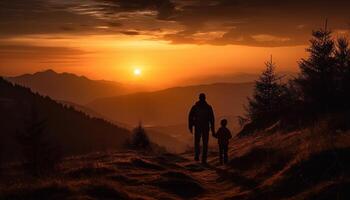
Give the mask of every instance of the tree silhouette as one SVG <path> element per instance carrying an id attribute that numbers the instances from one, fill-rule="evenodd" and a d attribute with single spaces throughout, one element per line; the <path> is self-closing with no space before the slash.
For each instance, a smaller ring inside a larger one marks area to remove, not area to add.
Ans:
<path id="1" fill-rule="evenodd" d="M 137 127 L 133 130 L 133 134 L 130 143 L 131 147 L 136 149 L 141 150 L 151 149 L 151 143 L 147 134 L 144 128 L 143 129 L 141 122 L 138 127 Z"/>
<path id="2" fill-rule="evenodd" d="M 286 87 L 282 84 L 280 82 L 281 77 L 278 77 L 275 72 L 275 63 L 273 63 L 271 56 L 271 60 L 265 63 L 266 67 L 265 71 L 261 75 L 255 83 L 254 93 L 252 98 L 248 98 L 248 102 L 249 100 L 247 111 L 248 117 L 251 122 L 259 123 L 263 124 L 271 122 L 275 119 L 279 117 L 282 108 L 282 104 Z"/>
<path id="3" fill-rule="evenodd" d="M 331 37 L 331 31 L 327 30 L 327 21 L 325 27 L 326 28 L 315 31 L 313 31 L 312 35 L 313 37 L 310 41 L 310 46 L 307 50 L 310 54 L 309 58 L 303 59 L 299 62 L 299 65 L 301 72 L 297 80 L 301 90 L 303 100 L 306 108 L 311 108 L 315 112 L 328 112 L 333 105 L 334 107 L 334 100 L 336 84 L 334 79 L 336 71 L 334 56 L 334 52 L 335 48 L 334 42 Z"/>
<path id="4" fill-rule="evenodd" d="M 325 27 L 321 29 L 312 32 L 312 38 L 310 41 L 310 47 L 305 50 L 310 53 L 306 59 L 302 59 L 299 63 L 300 73 L 296 79 L 289 80 L 288 84 L 283 84 L 279 82 L 280 78 L 274 73 L 275 65 L 272 60 L 266 63 L 266 69 L 256 82 L 253 97 L 248 99 L 247 116 L 238 118 L 240 125 L 244 125 L 239 135 L 246 135 L 258 129 L 265 128 L 275 122 L 279 121 L 278 127 L 284 129 L 297 129 L 309 126 L 322 119 L 326 118 L 332 129 L 337 130 L 346 130 L 350 129 L 350 52 L 350 48 L 348 39 L 344 37 L 340 37 L 335 41 L 332 37 L 332 32 L 327 29 L 327 21 Z"/>

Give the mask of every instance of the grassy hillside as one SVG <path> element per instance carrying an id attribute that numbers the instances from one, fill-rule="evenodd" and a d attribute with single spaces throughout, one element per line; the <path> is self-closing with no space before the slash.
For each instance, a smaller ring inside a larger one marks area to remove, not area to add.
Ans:
<path id="1" fill-rule="evenodd" d="M 295 132 L 270 134 L 262 133 L 242 138 L 234 138 L 230 145 L 230 163 L 226 166 L 218 166 L 217 149 L 211 149 L 209 155 L 209 166 L 204 166 L 192 161 L 192 153 L 187 153 L 179 155 L 165 154 L 150 154 L 134 151 L 121 151 L 89 154 L 84 156 L 66 158 L 62 165 L 60 173 L 52 177 L 45 177 L 33 180 L 32 178 L 20 176 L 16 172 L 15 166 L 3 169 L 6 173 L 0 178 L 0 199 L 36 199 L 40 198 L 49 199 L 227 199 L 250 200 L 265 199 L 274 200 L 285 199 L 302 200 L 325 199 L 336 199 L 345 200 L 350 198 L 349 188 L 350 184 L 350 134 L 346 132 L 335 133 L 326 131 L 322 124 L 318 126 Z M 14 182 L 14 177 L 21 177 L 19 182 Z"/>
<path id="2" fill-rule="evenodd" d="M 33 93 L 28 89 L 21 86 L 11 84 L 11 83 L 0 78 L 0 119 L 1 123 L 0 142 L 2 147 L 3 155 L 8 158 L 14 158 L 18 156 L 18 149 L 15 138 L 19 134 L 23 133 L 32 121 L 33 113 L 37 113 L 39 120 L 45 121 L 44 128 L 48 138 L 58 144 L 62 149 L 65 154 L 83 153 L 111 148 L 120 148 L 125 140 L 129 135 L 129 131 L 112 124 L 101 119 L 91 117 L 70 107 L 64 106 L 49 98 L 41 96 Z"/>

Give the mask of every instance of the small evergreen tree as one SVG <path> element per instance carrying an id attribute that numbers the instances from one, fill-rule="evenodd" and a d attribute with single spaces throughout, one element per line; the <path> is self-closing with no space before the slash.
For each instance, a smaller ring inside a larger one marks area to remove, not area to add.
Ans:
<path id="1" fill-rule="evenodd" d="M 310 41 L 310 46 L 307 50 L 310 54 L 309 58 L 303 59 L 299 62 L 299 65 L 301 72 L 297 80 L 301 90 L 303 100 L 306 108 L 312 108 L 314 112 L 328 112 L 334 105 L 334 96 L 336 92 L 336 86 L 334 78 L 336 70 L 334 56 L 334 42 L 331 37 L 331 31 L 327 30 L 327 23 L 325 27 L 326 28 L 315 31 L 313 31 L 312 35 L 313 37 Z"/>
<path id="2" fill-rule="evenodd" d="M 130 143 L 131 147 L 136 149 L 141 150 L 151 149 L 151 143 L 147 134 L 144 128 L 143 129 L 141 122 L 138 127 L 137 127 L 133 130 L 133 134 Z"/>
<path id="3" fill-rule="evenodd" d="M 286 91 L 286 87 L 283 84 L 279 83 L 281 78 L 276 75 L 275 70 L 275 65 L 272 60 L 265 63 L 266 67 L 265 71 L 261 75 L 255 83 L 254 93 L 252 98 L 248 98 L 249 103 L 248 104 L 247 112 L 248 118 L 251 122 L 263 124 L 269 123 L 276 119 L 280 116 L 283 102 L 284 95 Z"/>

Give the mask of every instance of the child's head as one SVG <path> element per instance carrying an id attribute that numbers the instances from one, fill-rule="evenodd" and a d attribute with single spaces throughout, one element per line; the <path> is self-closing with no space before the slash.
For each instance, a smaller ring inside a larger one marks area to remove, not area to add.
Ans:
<path id="1" fill-rule="evenodd" d="M 226 119 L 222 119 L 221 122 L 221 126 L 226 127 L 227 123 L 227 120 Z"/>

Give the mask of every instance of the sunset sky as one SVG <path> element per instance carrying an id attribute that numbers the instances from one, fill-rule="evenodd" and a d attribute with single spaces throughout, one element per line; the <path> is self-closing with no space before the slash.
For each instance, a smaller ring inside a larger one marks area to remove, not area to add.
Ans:
<path id="1" fill-rule="evenodd" d="M 238 73 L 257 73 L 263 69 L 265 61 L 272 55 L 280 71 L 296 71 L 298 60 L 306 55 L 305 50 L 312 30 L 323 26 L 325 19 L 329 20 L 329 26 L 334 32 L 335 37 L 350 34 L 350 1 L 344 0 L 284 0 L 163 0 L 0 0 L 0 75 L 11 76 L 43 70 L 50 68 L 60 72 L 70 72 L 87 76 L 94 79 L 104 79 L 132 83 L 139 83 L 154 87 L 175 85 L 186 79 L 196 76 L 205 76 Z"/>

